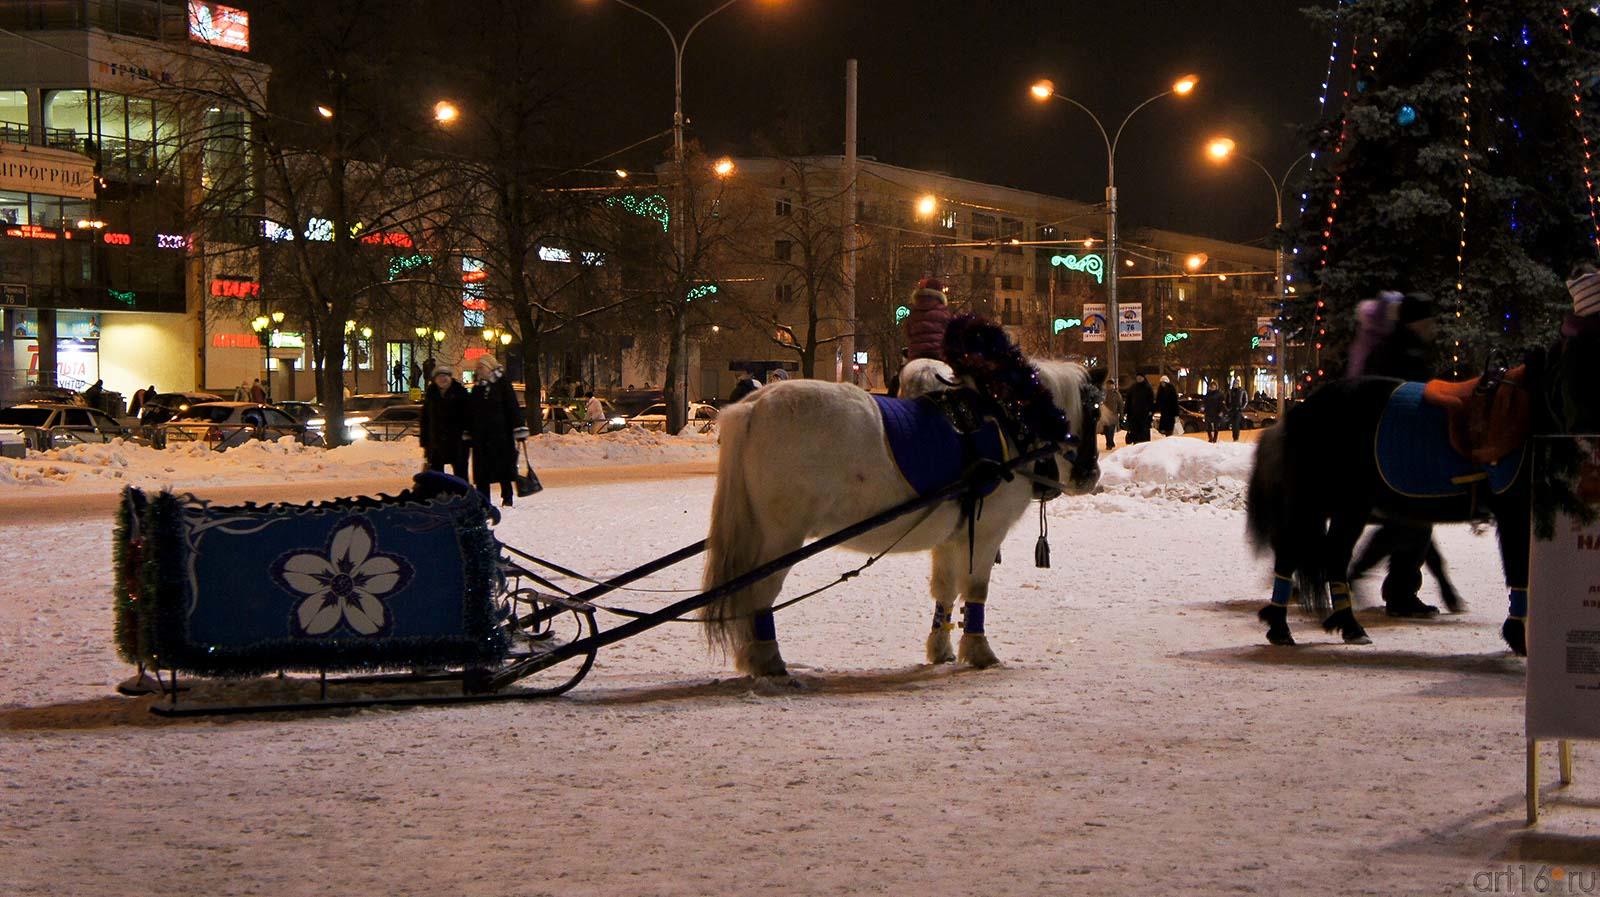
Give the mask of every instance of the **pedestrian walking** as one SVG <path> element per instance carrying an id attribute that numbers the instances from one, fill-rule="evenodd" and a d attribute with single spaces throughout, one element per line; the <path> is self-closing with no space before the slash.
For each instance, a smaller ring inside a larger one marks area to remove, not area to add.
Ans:
<path id="1" fill-rule="evenodd" d="M 1168 376 L 1162 375 L 1161 384 L 1156 394 L 1156 408 L 1159 416 L 1157 429 L 1164 436 L 1172 436 L 1174 432 L 1179 409 L 1179 403 L 1178 392 Z"/>
<path id="2" fill-rule="evenodd" d="M 1131 445 L 1150 441 L 1151 437 L 1152 421 L 1155 410 L 1155 393 L 1144 375 L 1136 375 L 1128 389 L 1126 398 L 1127 432 L 1126 442 Z"/>
<path id="3" fill-rule="evenodd" d="M 756 391 L 761 385 L 750 371 L 744 371 L 742 376 L 736 383 L 729 396 L 729 404 L 737 402 Z"/>
<path id="4" fill-rule="evenodd" d="M 585 406 L 585 412 L 589 425 L 590 432 L 597 434 L 602 432 L 608 420 L 602 400 L 595 395 L 592 389 L 587 391 Z"/>
<path id="5" fill-rule="evenodd" d="M 503 377 L 504 369 L 493 355 L 485 354 L 478 359 L 475 366 L 475 382 L 469 396 L 467 429 L 471 442 L 472 478 L 477 490 L 488 499 L 491 485 L 498 483 L 502 507 L 513 506 L 513 480 L 517 472 L 517 455 L 515 444 L 517 437 L 526 438 L 527 430 L 519 418 L 519 407 L 510 384 Z"/>
<path id="6" fill-rule="evenodd" d="M 1125 403 L 1122 389 L 1113 383 L 1106 391 L 1102 404 L 1099 424 L 1105 440 L 1105 446 L 1108 451 L 1115 448 L 1115 434 L 1121 421 Z M 1104 369 L 1096 369 L 1103 381 L 1105 375 Z"/>
<path id="7" fill-rule="evenodd" d="M 452 474 L 463 479 L 468 478 L 468 447 L 465 439 L 469 396 L 465 387 L 455 379 L 453 367 L 448 364 L 437 364 L 434 369 L 434 380 L 425 387 L 420 422 L 420 441 L 429 470 L 442 471 L 449 467 Z"/>
<path id="8" fill-rule="evenodd" d="M 1238 442 L 1244 419 L 1244 413 L 1248 404 L 1248 394 L 1242 385 L 1235 382 L 1228 391 L 1227 398 L 1227 412 L 1229 416 L 1233 441 Z"/>
<path id="9" fill-rule="evenodd" d="M 1208 443 L 1217 443 L 1224 418 L 1226 397 L 1224 391 L 1215 383 L 1211 383 L 1203 401 L 1203 406 L 1208 439 Z"/>
<path id="10" fill-rule="evenodd" d="M 266 402 L 267 398 L 267 393 L 259 378 L 254 380 L 249 389 L 249 401 L 261 404 Z"/>

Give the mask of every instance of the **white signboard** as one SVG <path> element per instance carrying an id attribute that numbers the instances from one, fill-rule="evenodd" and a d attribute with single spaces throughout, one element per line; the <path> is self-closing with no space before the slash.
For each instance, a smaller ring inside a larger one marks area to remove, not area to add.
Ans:
<path id="1" fill-rule="evenodd" d="M 1530 565 L 1526 716 L 1527 736 L 1531 739 L 1600 739 L 1600 521 L 1586 526 L 1566 512 L 1555 512 L 1553 539 L 1533 538 Z M 1581 501 L 1600 511 L 1600 439 L 1583 438 L 1576 441 L 1584 448 L 1582 467 L 1567 479 Z M 1536 518 L 1543 506 L 1551 503 L 1542 501 L 1535 505 Z"/>
<path id="2" fill-rule="evenodd" d="M 1143 334 L 1142 317 L 1142 303 L 1122 303 L 1118 305 L 1119 321 L 1118 340 L 1123 342 L 1142 341 Z"/>
<path id="3" fill-rule="evenodd" d="M 1104 304 L 1086 304 L 1083 308 L 1081 335 L 1084 342 L 1105 342 L 1107 333 L 1106 308 Z"/>

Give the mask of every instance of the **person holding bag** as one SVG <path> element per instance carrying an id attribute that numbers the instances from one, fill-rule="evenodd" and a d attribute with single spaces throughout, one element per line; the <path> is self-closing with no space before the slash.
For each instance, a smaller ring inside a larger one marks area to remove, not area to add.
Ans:
<path id="1" fill-rule="evenodd" d="M 466 479 L 468 472 L 468 450 L 464 438 L 467 420 L 468 393 L 464 386 L 454 379 L 454 370 L 449 364 L 439 363 L 434 368 L 432 381 L 427 385 L 423 399 L 420 424 L 420 439 L 428 469 L 443 472 L 447 465 L 455 476 Z"/>
<path id="2" fill-rule="evenodd" d="M 475 366 L 476 379 L 468 400 L 467 430 L 470 435 L 473 484 L 485 497 L 489 497 L 491 484 L 499 484 L 502 508 L 513 506 L 513 483 L 519 477 L 516 444 L 517 439 L 526 440 L 528 432 L 519 417 L 520 409 L 509 382 L 504 380 L 504 369 L 494 355 L 486 354 L 478 359 Z"/>

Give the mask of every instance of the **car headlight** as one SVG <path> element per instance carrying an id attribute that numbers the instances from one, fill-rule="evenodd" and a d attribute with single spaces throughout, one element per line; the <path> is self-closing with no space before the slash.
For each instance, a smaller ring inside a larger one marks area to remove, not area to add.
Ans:
<path id="1" fill-rule="evenodd" d="M 370 420 L 370 416 L 356 416 L 352 417 L 347 417 L 345 420 L 346 428 L 353 427 L 366 423 Z"/>
<path id="2" fill-rule="evenodd" d="M 625 418 L 619 417 L 613 417 L 609 419 L 609 424 L 617 426 L 625 426 L 626 422 Z"/>
<path id="3" fill-rule="evenodd" d="M 325 418 L 310 418 L 304 424 L 310 429 L 321 429 L 325 424 Z"/>

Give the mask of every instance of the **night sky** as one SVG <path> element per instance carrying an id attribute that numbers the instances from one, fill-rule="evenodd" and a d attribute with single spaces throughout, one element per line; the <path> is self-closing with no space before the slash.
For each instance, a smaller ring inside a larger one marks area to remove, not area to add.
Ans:
<path id="1" fill-rule="evenodd" d="M 883 161 L 1089 201 L 1103 199 L 1106 153 L 1088 116 L 1063 102 L 1035 103 L 1026 87 L 1041 75 L 1097 113 L 1112 132 L 1131 108 L 1189 71 L 1200 76 L 1200 87 L 1188 100 L 1165 99 L 1144 110 L 1129 125 L 1117 157 L 1124 228 L 1149 225 L 1245 241 L 1262 240 L 1272 226 L 1272 191 L 1260 171 L 1239 161 L 1222 169 L 1205 161 L 1200 148 L 1208 137 L 1224 132 L 1277 173 L 1304 150 L 1304 130 L 1315 121 L 1329 44 L 1299 9 L 1312 0 L 1220 0 L 1145 2 L 1047 0 L 744 0 L 712 19 L 693 36 L 685 60 L 685 107 L 694 135 L 713 153 L 753 153 L 758 135 L 799 128 L 817 151 L 842 153 L 844 60 L 860 60 L 860 152 Z M 584 161 L 670 126 L 672 61 L 667 37 L 655 23 L 611 0 L 526 0 L 538 4 L 551 50 L 545 67 L 573 99 L 571 151 Z M 718 0 L 636 0 L 682 32 Z M 661 158 L 670 145 L 666 139 L 618 160 L 640 169 Z M 470 52 L 468 40 L 440 37 L 443 52 Z M 473 0 L 456 0 L 453 9 L 473 8 Z M 478 40 L 494 29 L 475 23 Z M 470 10 L 456 26 L 478 19 Z"/>

